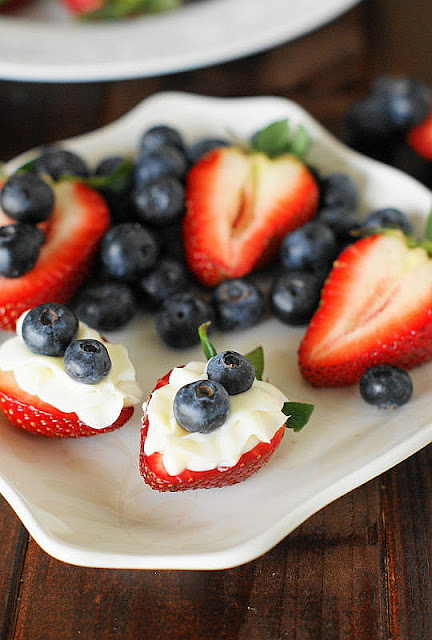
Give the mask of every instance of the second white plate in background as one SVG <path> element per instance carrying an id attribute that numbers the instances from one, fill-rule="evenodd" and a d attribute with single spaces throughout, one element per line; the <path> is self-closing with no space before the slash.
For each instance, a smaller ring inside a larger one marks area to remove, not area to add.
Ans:
<path id="1" fill-rule="evenodd" d="M 197 0 L 176 10 L 153 16 L 146 16 L 109 23 L 85 23 L 75 20 L 61 5 L 61 0 L 35 0 L 13 14 L 0 17 L 0 79 L 56 82 L 112 80 L 166 74 L 214 64 L 257 52 L 296 38 L 330 20 L 357 3 L 359 0 L 238 0 Z"/>

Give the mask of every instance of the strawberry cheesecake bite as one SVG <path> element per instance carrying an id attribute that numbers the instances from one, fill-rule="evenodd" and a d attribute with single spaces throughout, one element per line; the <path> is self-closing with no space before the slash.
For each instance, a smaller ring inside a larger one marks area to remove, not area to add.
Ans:
<path id="1" fill-rule="evenodd" d="M 123 425 L 133 415 L 133 405 L 141 398 L 141 391 L 136 382 L 134 368 L 123 345 L 109 343 L 97 332 L 78 320 L 74 313 L 63 305 L 56 303 L 46 303 L 23 313 L 17 322 L 17 336 L 9 339 L 0 347 L 0 408 L 9 420 L 25 430 L 45 436 L 58 437 L 75 437 L 90 436 L 113 430 Z"/>
<path id="2" fill-rule="evenodd" d="M 255 473 L 267 463 L 280 444 L 287 426 L 298 431 L 306 424 L 313 410 L 312 405 L 288 401 L 284 394 L 274 386 L 262 380 L 262 350 L 258 348 L 247 356 L 231 350 L 217 353 L 206 336 L 206 324 L 200 327 L 200 336 L 207 355 L 211 355 L 208 361 L 195 361 L 173 369 L 158 381 L 144 408 L 140 461 L 140 471 L 145 481 L 151 488 L 162 492 L 223 487 L 241 482 Z"/>

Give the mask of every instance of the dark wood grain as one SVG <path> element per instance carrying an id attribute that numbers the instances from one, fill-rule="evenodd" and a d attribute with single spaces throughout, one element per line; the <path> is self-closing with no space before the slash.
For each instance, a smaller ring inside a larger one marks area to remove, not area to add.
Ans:
<path id="1" fill-rule="evenodd" d="M 0 640 L 6 640 L 13 636 L 13 630 L 19 597 L 19 593 L 21 585 L 21 578 L 27 550 L 28 540 L 27 532 L 4 499 L 0 497 L 0 538 L 1 542 L 0 551 Z"/>
<path id="2" fill-rule="evenodd" d="M 0 640 L 233 640 L 432 640 L 432 574 L 432 445 L 316 514 L 264 556 L 241 567 L 220 571 L 118 571 L 75 567 L 52 559 L 30 538 L 8 505 L 0 499 Z M 0 142 L 0 158 L 5 160 L 28 148 L 89 131 L 120 116 L 144 98 L 159 90 L 179 90 L 218 96 L 272 94 L 294 98 L 335 133 L 343 133 L 343 116 L 351 103 L 365 94 L 372 78 L 379 73 L 403 73 L 432 82 L 432 69 L 429 52 L 432 17 L 428 0 L 366 0 L 340 18 L 299 39 L 263 53 L 208 68 L 156 78 L 72 85 L 0 82 L 0 117 L 3 124 Z M 394 161 L 432 184 L 431 167 L 413 158 L 405 148 Z"/>

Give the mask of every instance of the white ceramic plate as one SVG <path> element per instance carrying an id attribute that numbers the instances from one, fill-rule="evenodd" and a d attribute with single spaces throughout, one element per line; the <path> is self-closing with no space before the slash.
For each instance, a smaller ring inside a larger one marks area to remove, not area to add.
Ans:
<path id="1" fill-rule="evenodd" d="M 128 425 L 115 432 L 81 440 L 51 440 L 24 433 L 0 419 L 0 489 L 36 541 L 51 555 L 64 561 L 85 566 L 124 568 L 216 569 L 238 565 L 263 554 L 318 509 L 408 457 L 432 440 L 432 396 L 430 392 L 431 364 L 412 371 L 415 391 L 412 401 L 396 411 L 382 412 L 362 402 L 356 388 L 314 390 L 303 381 L 296 366 L 296 350 L 304 329 L 292 329 L 273 319 L 243 333 L 218 334 L 213 338 L 220 349 L 231 347 L 245 352 L 262 343 L 266 352 L 266 376 L 292 399 L 313 402 L 317 408 L 308 426 L 298 434 L 287 432 L 281 446 L 266 468 L 246 482 L 229 488 L 169 494 L 155 493 L 144 484 L 138 472 L 140 409 Z M 133 151 L 140 133 L 149 126 L 163 122 L 179 127 L 189 142 L 205 134 L 223 135 L 227 127 L 244 137 L 277 118 L 288 117 L 293 124 L 304 123 L 314 140 L 309 160 L 327 172 L 341 169 L 354 177 L 361 187 L 363 211 L 392 204 L 410 213 L 419 231 L 432 204 L 431 193 L 411 178 L 395 170 L 354 153 L 333 138 L 296 104 L 278 98 L 216 99 L 172 93 L 153 96 L 115 124 L 67 143 L 93 162 L 110 152 Z M 111 340 L 125 342 L 139 371 L 139 381 L 147 394 L 157 378 L 173 366 L 201 356 L 200 347 L 183 353 L 166 349 L 157 337 L 151 318 L 139 317 L 125 331 L 110 335 Z M 11 171 L 29 157 L 28 153 L 8 165 Z"/>
<path id="2" fill-rule="evenodd" d="M 79 23 L 59 4 L 60 0 L 33 0 L 34 4 L 26 5 L 14 14 L 0 17 L 0 79 L 39 81 L 100 81 L 165 74 L 217 63 L 260 51 L 299 36 L 330 20 L 358 2 L 358 0 L 261 0 L 197 0 L 176 10 L 158 15 L 102 24 Z"/>

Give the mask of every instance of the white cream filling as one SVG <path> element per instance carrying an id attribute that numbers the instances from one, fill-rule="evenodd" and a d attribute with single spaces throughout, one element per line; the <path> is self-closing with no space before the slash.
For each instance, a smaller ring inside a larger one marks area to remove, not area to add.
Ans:
<path id="1" fill-rule="evenodd" d="M 147 455 L 157 452 L 162 454 L 164 466 L 170 475 L 177 475 L 187 468 L 194 471 L 203 471 L 215 468 L 229 468 L 237 464 L 242 454 L 250 450 L 260 442 L 269 443 L 278 429 L 283 425 L 287 418 L 281 410 L 287 399 L 284 394 L 271 384 L 256 380 L 248 391 L 230 397 L 231 405 L 230 415 L 223 425 L 209 434 L 195 433 L 188 432 L 177 423 L 173 413 L 174 398 L 179 388 L 193 381 L 207 378 L 205 362 L 190 362 L 185 367 L 172 369 L 168 384 L 154 391 L 148 403 L 143 407 L 148 417 L 149 427 L 144 449 Z"/>
<path id="2" fill-rule="evenodd" d="M 21 327 L 26 311 L 17 322 L 17 335 L 3 343 L 0 348 L 0 369 L 13 372 L 18 386 L 26 392 L 38 397 L 43 401 L 66 413 L 74 412 L 83 423 L 94 429 L 103 429 L 114 423 L 125 406 L 131 406 L 141 399 L 142 393 L 136 381 L 135 370 L 128 356 L 126 348 L 121 344 L 104 343 L 110 356 L 112 367 L 107 377 L 95 385 L 79 383 L 68 376 L 65 370 L 63 357 L 42 356 L 32 353 L 27 347 L 21 337 Z M 102 341 L 100 334 L 80 321 L 77 339 L 90 338 Z"/>

